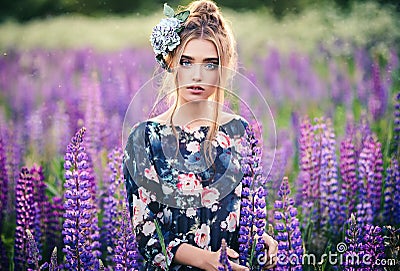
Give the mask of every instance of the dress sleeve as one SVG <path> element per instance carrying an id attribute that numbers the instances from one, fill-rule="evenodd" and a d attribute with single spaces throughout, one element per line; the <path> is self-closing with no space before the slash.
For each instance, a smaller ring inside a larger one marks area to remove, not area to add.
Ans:
<path id="1" fill-rule="evenodd" d="M 147 188 L 158 187 L 153 185 L 154 179 L 147 179 L 148 175 L 143 173 L 145 168 L 151 167 L 151 163 L 147 164 L 142 159 L 146 157 L 151 158 L 146 150 L 146 141 L 142 142 L 145 134 L 138 129 L 132 132 L 128 139 L 124 154 L 123 169 L 126 187 L 128 204 L 130 211 L 131 219 L 137 242 L 140 253 L 146 262 L 146 266 L 156 270 L 167 270 L 175 265 L 172 261 L 178 248 L 181 243 L 185 242 L 182 237 L 172 232 L 170 220 L 171 211 L 167 213 L 168 207 L 158 202 L 156 192 Z M 158 224 L 161 231 L 161 235 L 159 235 L 155 225 Z"/>

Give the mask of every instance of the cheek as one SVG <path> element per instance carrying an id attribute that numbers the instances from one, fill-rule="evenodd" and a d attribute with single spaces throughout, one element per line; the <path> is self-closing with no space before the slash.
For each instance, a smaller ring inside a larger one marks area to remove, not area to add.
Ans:
<path id="1" fill-rule="evenodd" d="M 215 71 L 207 73 L 205 77 L 205 81 L 209 84 L 213 85 L 217 85 L 219 80 L 219 75 L 218 71 Z"/>
<path id="2" fill-rule="evenodd" d="M 180 86 L 183 85 L 188 84 L 190 81 L 190 74 L 189 72 L 184 70 L 180 70 L 177 74 L 178 85 Z"/>

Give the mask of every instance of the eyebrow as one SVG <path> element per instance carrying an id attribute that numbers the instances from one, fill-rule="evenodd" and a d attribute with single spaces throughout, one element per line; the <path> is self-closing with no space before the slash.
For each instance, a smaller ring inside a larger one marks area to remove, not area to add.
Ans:
<path id="1" fill-rule="evenodd" d="M 217 61 L 218 63 L 219 59 L 214 57 L 210 57 L 208 58 L 204 58 L 203 61 Z M 194 59 L 195 58 L 186 55 L 182 55 L 181 58 L 185 58 L 193 61 Z"/>

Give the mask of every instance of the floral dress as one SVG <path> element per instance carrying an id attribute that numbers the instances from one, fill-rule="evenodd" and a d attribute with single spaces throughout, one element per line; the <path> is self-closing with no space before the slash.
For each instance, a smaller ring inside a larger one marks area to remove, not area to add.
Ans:
<path id="1" fill-rule="evenodd" d="M 176 130 L 179 135 L 179 143 L 170 126 L 151 121 L 138 122 L 133 128 L 127 142 L 124 157 L 124 172 L 130 213 L 140 253 L 143 258 L 143 270 L 199 270 L 198 268 L 180 265 L 172 261 L 180 244 L 187 243 L 200 248 L 216 252 L 221 247 L 221 239 L 225 239 L 229 247 L 238 251 L 238 234 L 240 211 L 241 187 L 241 180 L 244 175 L 241 170 L 240 162 L 242 147 L 241 140 L 246 135 L 245 130 L 248 124 L 244 119 L 237 117 L 227 123 L 220 125 L 217 134 L 211 142 L 211 166 L 207 166 L 204 152 L 206 135 L 210 127 L 202 126 L 195 128 L 175 126 Z"/>

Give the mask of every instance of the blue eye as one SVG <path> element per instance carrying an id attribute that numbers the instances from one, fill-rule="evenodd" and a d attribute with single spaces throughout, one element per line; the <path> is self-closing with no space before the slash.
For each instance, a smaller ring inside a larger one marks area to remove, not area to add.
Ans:
<path id="1" fill-rule="evenodd" d="M 217 69 L 218 65 L 219 64 L 213 63 L 208 63 L 205 65 L 206 69 L 210 70 L 214 70 Z"/>
<path id="2" fill-rule="evenodd" d="M 181 60 L 180 63 L 182 66 L 187 67 L 191 66 L 191 62 L 188 60 Z"/>

